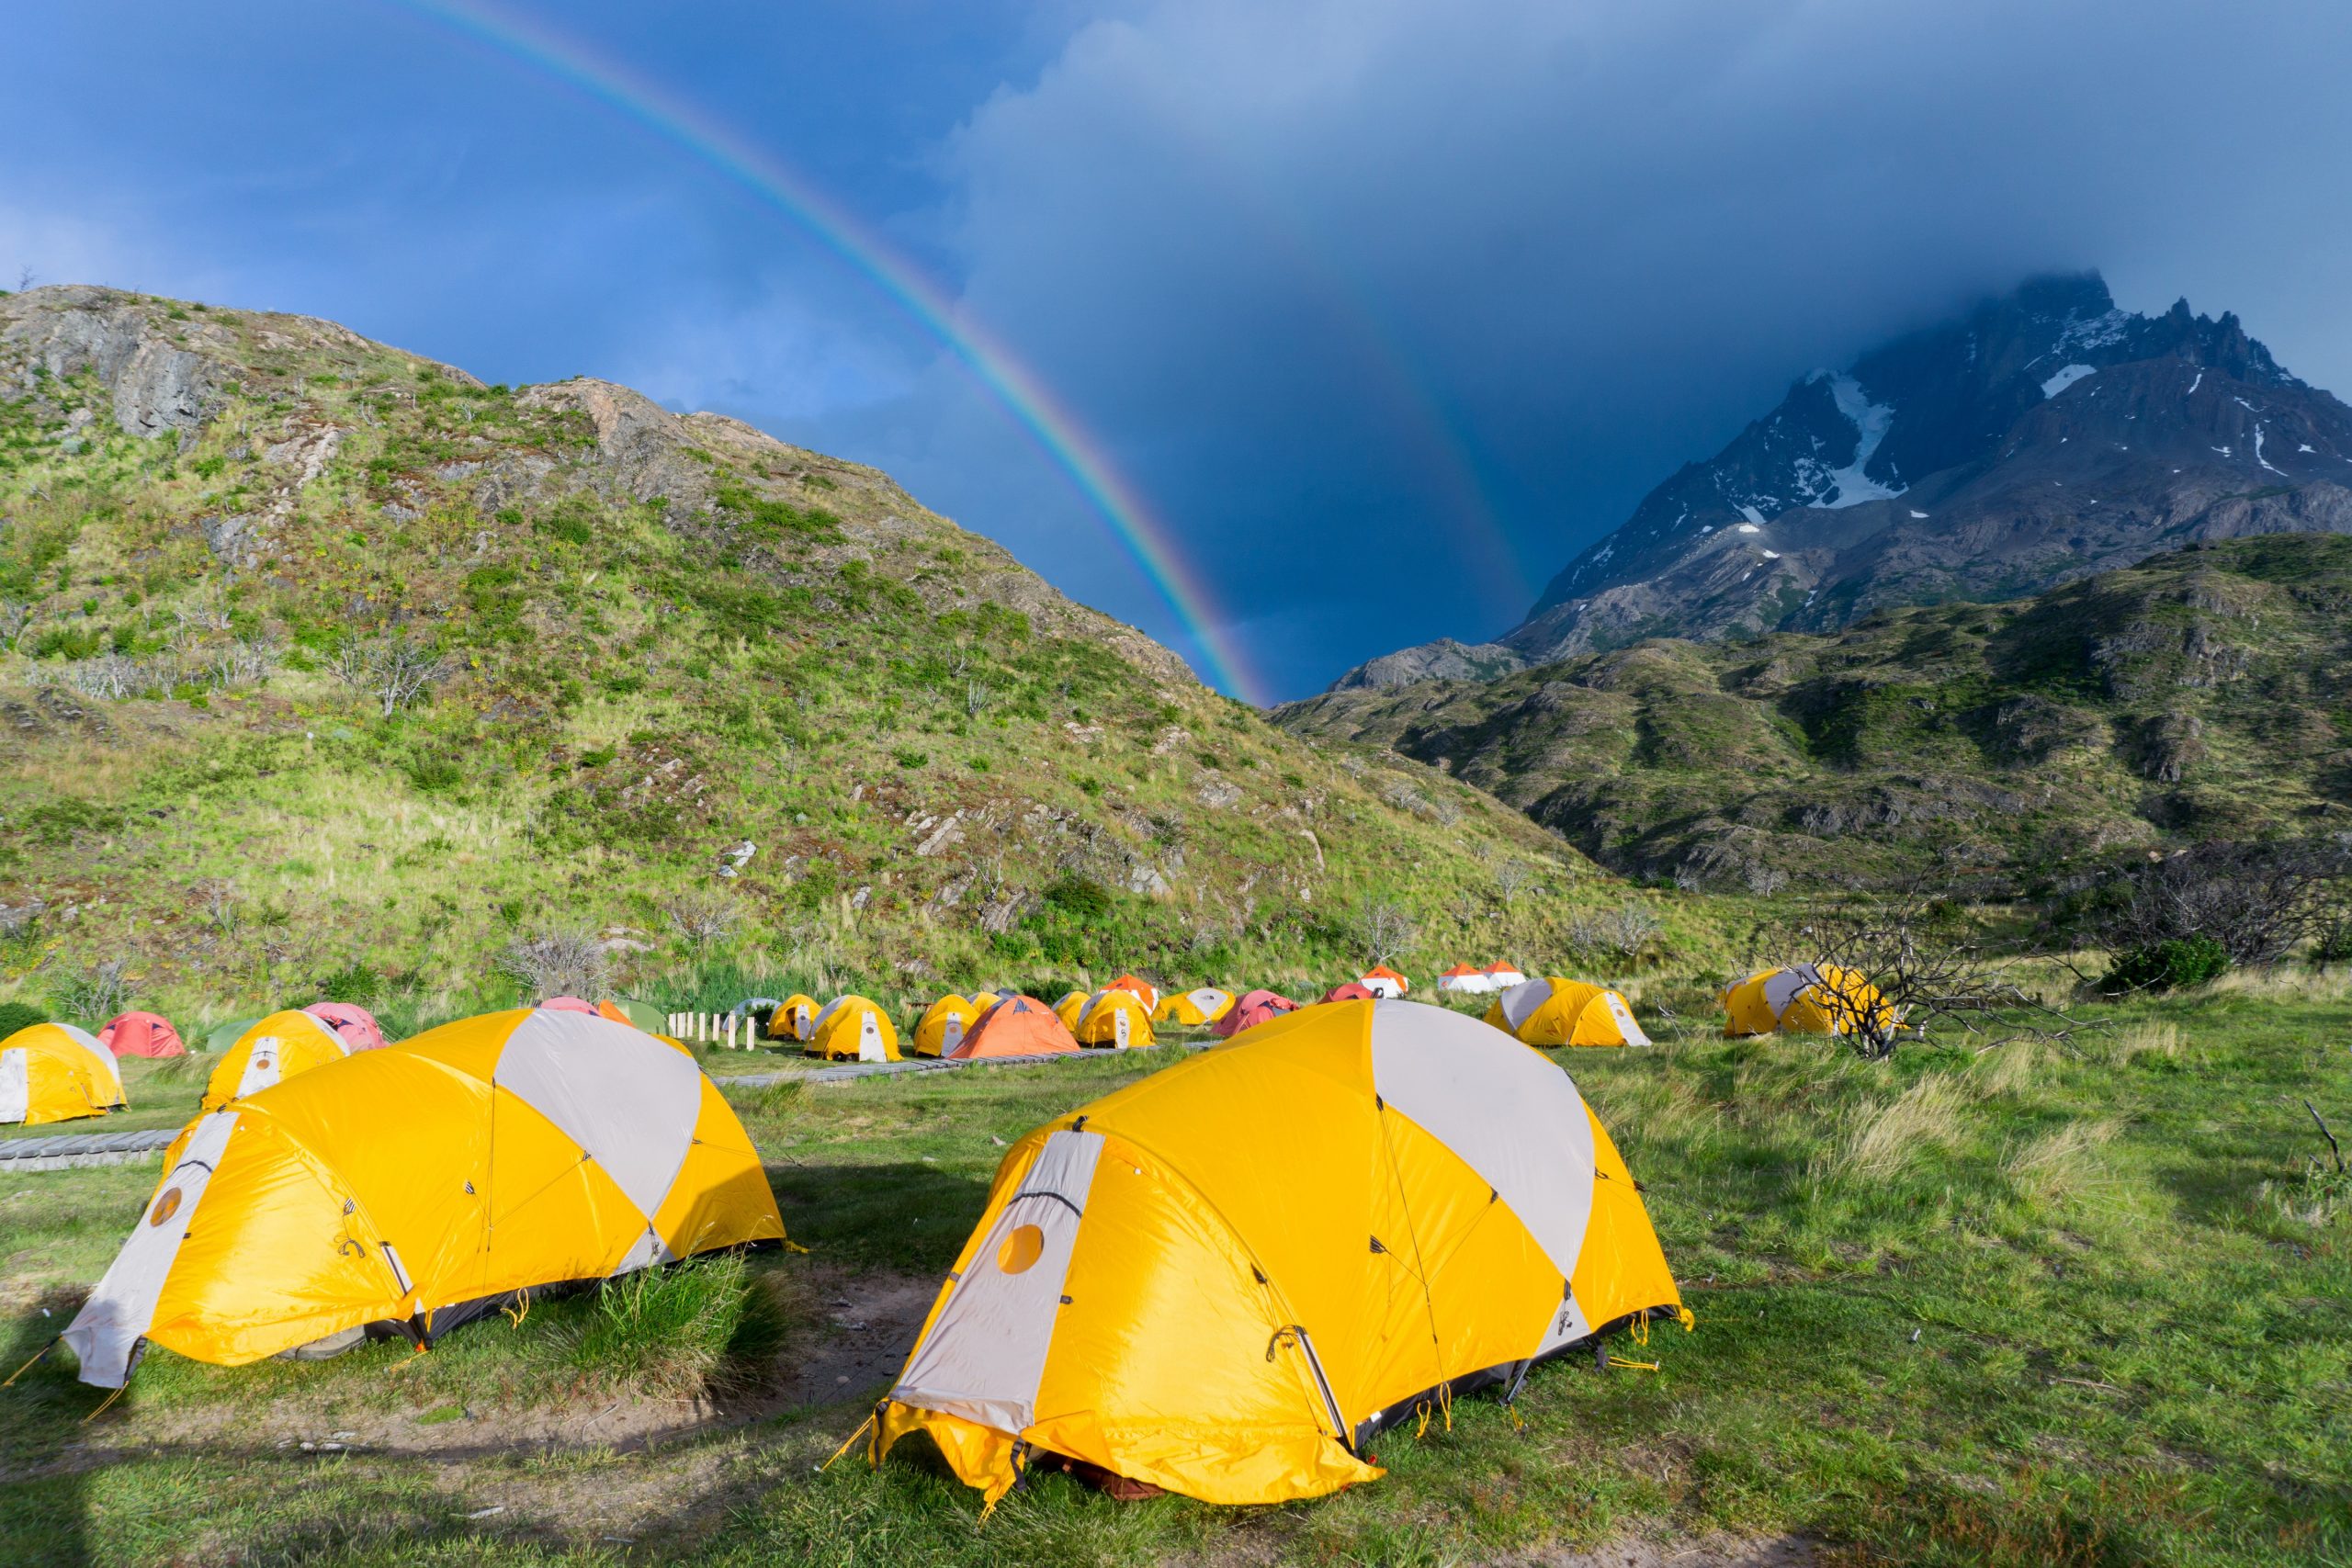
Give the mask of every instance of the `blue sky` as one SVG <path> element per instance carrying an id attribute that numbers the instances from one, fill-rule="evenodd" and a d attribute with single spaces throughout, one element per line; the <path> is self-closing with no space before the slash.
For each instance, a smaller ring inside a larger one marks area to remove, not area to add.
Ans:
<path id="1" fill-rule="evenodd" d="M 1001 539 L 1057 584 L 1198 656 L 1184 622 L 1060 469 L 925 325 L 808 232 L 691 152 L 442 14 L 467 10 L 548 29 L 667 92 L 822 188 L 1030 368 L 1158 513 L 1268 694 L 1299 695 L 1360 659 L 1434 636 L 1490 637 L 1517 620 L 1544 580 L 1682 460 L 1709 454 L 1799 375 L 2035 269 L 2101 266 L 2127 307 L 2233 309 L 2300 375 L 2339 390 L 2352 381 L 2352 293 L 2342 286 L 2352 214 L 2338 198 L 2352 146 L 2352 26 L 2334 4 L 2224 8 L 2165 0 L 1953 4 L 1322 0 L 606 4 L 8 4 L 5 21 L 20 67 L 0 108 L 0 284 L 32 274 L 316 314 L 510 383 L 594 373 L 889 469 L 932 507 Z"/>

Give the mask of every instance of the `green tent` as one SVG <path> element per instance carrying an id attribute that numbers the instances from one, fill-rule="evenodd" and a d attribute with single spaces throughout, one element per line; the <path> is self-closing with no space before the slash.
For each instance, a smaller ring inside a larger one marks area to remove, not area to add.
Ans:
<path id="1" fill-rule="evenodd" d="M 254 1017 L 234 1020 L 217 1025 L 204 1036 L 200 1049 L 209 1053 L 220 1053 L 228 1050 L 245 1031 L 260 1021 L 260 1014 Z"/>
<path id="2" fill-rule="evenodd" d="M 668 1019 L 664 1013 L 648 1003 L 627 998 L 612 998 L 610 1001 L 623 1012 L 634 1026 L 649 1033 L 666 1033 L 668 1030 Z"/>

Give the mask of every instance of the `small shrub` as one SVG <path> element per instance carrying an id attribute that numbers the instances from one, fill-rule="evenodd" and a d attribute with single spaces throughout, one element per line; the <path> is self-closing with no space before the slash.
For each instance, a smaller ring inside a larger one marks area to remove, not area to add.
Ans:
<path id="1" fill-rule="evenodd" d="M 2098 988 L 2107 995 L 2117 996 L 2136 992 L 2189 989 L 2210 983 L 2230 968 L 2230 956 L 2224 945 L 2215 937 L 2200 934 L 2161 941 L 2119 953 L 2108 973 L 2100 979 Z"/>
<path id="2" fill-rule="evenodd" d="M 1112 898 L 1107 889 L 1092 880 L 1072 874 L 1058 877 L 1044 890 L 1046 903 L 1080 919 L 1095 919 L 1106 915 L 1112 908 Z"/>
<path id="3" fill-rule="evenodd" d="M 20 1001 L 0 1003 L 0 1039 L 4 1039 L 18 1031 L 47 1021 L 48 1014 L 37 1005 Z"/>
<path id="4" fill-rule="evenodd" d="M 322 976 L 316 983 L 322 999 L 366 1005 L 379 999 L 385 989 L 384 978 L 379 972 L 361 960 L 355 958 L 341 969 Z"/>

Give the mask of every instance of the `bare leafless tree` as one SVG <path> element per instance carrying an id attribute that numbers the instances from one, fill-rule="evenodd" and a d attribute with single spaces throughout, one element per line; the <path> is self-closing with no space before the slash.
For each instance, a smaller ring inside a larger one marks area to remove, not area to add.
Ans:
<path id="1" fill-rule="evenodd" d="M 501 954 L 499 969 L 540 998 L 567 995 L 592 998 L 606 989 L 610 965 L 608 952 L 599 936 L 585 928 L 573 926 L 544 930 L 537 935 L 510 943 Z"/>
<path id="2" fill-rule="evenodd" d="M 340 681 L 379 701 L 383 717 L 390 718 L 402 708 L 422 700 L 433 685 L 447 672 L 447 662 L 437 651 L 403 630 L 384 637 L 345 642 L 335 655 L 332 668 Z"/>
<path id="3" fill-rule="evenodd" d="M 1486 911 L 1485 900 L 1476 892 L 1465 890 L 1453 895 L 1447 901 L 1445 907 L 1446 914 L 1458 925 L 1466 928 L 1475 923 Z"/>
<path id="4" fill-rule="evenodd" d="M 2334 840 L 2253 843 L 2209 842 L 2134 867 L 2119 879 L 2092 923 L 2098 944 L 2119 953 L 2190 937 L 2207 937 L 2218 942 L 2236 965 L 2275 963 L 2305 936 L 2316 934 L 2352 888 L 2352 851 Z"/>
<path id="5" fill-rule="evenodd" d="M 266 681 L 277 663 L 277 649 L 266 644 L 249 642 L 240 639 L 211 649 L 205 670 L 214 684 L 224 689 Z"/>
<path id="6" fill-rule="evenodd" d="M 37 928 L 40 918 L 47 907 L 43 901 L 35 897 L 21 905 L 0 904 L 0 940 L 16 941 L 30 935 Z"/>
<path id="7" fill-rule="evenodd" d="M 1645 907 L 1628 904 L 1611 910 L 1575 917 L 1569 924 L 1568 943 L 1578 950 L 1631 958 L 1636 956 L 1664 931 L 1664 921 L 1656 912 Z"/>
<path id="8" fill-rule="evenodd" d="M 664 918 L 684 942 L 698 957 L 705 956 L 733 936 L 741 923 L 741 909 L 735 900 L 717 889 L 695 888 L 681 893 L 663 902 Z"/>
<path id="9" fill-rule="evenodd" d="M 61 987 L 54 998 L 61 1010 L 71 1017 L 99 1023 L 119 1014 L 130 998 L 130 987 L 125 974 L 126 961 L 119 959 L 96 963 Z"/>
<path id="10" fill-rule="evenodd" d="M 1902 1041 L 1925 1035 L 1937 1023 L 1950 1021 L 1986 1047 L 2023 1037 L 2061 1042 L 2078 1026 L 2074 1019 L 2020 987 L 2012 976 L 2016 955 L 1996 953 L 1975 939 L 1948 897 L 1919 886 L 1883 896 L 1862 896 L 1816 906 L 1798 918 L 1779 940 L 1781 950 L 1806 955 L 1807 996 L 1829 1017 L 1837 1034 L 1865 1060 L 1891 1057 Z"/>
<path id="11" fill-rule="evenodd" d="M 1396 902 L 1366 897 L 1360 907 L 1358 919 L 1360 938 L 1372 965 L 1385 964 L 1402 954 L 1417 940 L 1417 924 L 1409 911 Z"/>
<path id="12" fill-rule="evenodd" d="M 993 694 L 989 686 L 976 680 L 967 682 L 965 696 L 965 704 L 968 717 L 977 719 L 993 699 Z"/>
<path id="13" fill-rule="evenodd" d="M 10 642 L 21 634 L 31 619 L 32 608 L 30 604 L 0 598 L 0 643 Z"/>
<path id="14" fill-rule="evenodd" d="M 1527 862 L 1514 858 L 1505 858 L 1495 864 L 1492 871 L 1493 881 L 1498 894 L 1506 907 L 1512 905 L 1520 895 L 1531 887 L 1538 869 Z"/>

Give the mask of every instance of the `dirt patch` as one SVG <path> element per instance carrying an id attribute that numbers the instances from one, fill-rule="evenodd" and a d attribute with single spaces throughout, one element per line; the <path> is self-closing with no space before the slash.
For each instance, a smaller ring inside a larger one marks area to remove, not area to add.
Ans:
<path id="1" fill-rule="evenodd" d="M 797 1337 L 791 1352 L 797 1364 L 778 1391 L 777 1410 L 878 1398 L 900 1371 L 938 1292 L 936 1277 L 883 1273 L 854 1275 L 813 1266 L 803 1275 L 803 1287 L 820 1319 L 813 1331 Z"/>
<path id="2" fill-rule="evenodd" d="M 886 1390 L 903 1364 L 937 1291 L 935 1278 L 891 1273 L 854 1274 L 813 1264 L 794 1269 L 788 1290 L 800 1312 L 773 1379 L 733 1393 L 680 1399 L 632 1397 L 541 1406 L 477 1406 L 447 1399 L 400 1411 L 368 1407 L 358 1399 L 283 1400 L 260 1408 L 241 1409 L 225 1423 L 218 1407 L 120 1415 L 42 1471 L 81 1472 L 132 1452 L 164 1450 L 431 1458 L 452 1463 L 582 1452 L 635 1453 L 809 1408 L 869 1404 Z"/>

